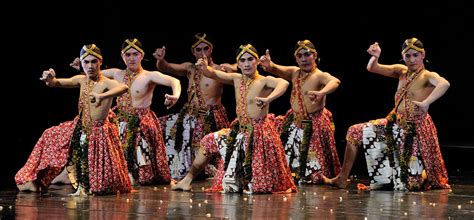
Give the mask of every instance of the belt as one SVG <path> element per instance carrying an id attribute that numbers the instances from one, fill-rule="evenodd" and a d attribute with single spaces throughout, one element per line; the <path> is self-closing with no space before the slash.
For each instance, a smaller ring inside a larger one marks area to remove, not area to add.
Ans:
<path id="1" fill-rule="evenodd" d="M 408 124 L 409 125 L 412 125 L 417 124 L 413 121 L 407 120 L 404 118 L 397 117 L 396 121 L 397 125 L 398 125 L 403 128 L 406 128 Z"/>
<path id="2" fill-rule="evenodd" d="M 187 105 L 189 106 L 184 107 L 187 108 L 187 113 L 190 114 L 207 114 L 207 109 L 205 108 L 196 108 L 195 106 L 191 106 Z"/>
<path id="3" fill-rule="evenodd" d="M 130 113 L 129 113 L 122 110 L 117 110 L 117 113 L 116 114 L 119 119 L 129 119 L 133 117 L 135 115 Z"/>
<path id="4" fill-rule="evenodd" d="M 241 132 L 250 131 L 252 131 L 250 130 L 254 127 L 253 126 L 249 124 L 245 124 L 243 125 L 239 125 L 239 129 Z"/>
<path id="5" fill-rule="evenodd" d="M 305 124 L 311 124 L 312 122 L 312 120 L 310 119 L 304 119 L 301 117 L 296 116 L 294 119 L 294 121 L 293 121 L 296 126 L 302 128 L 302 125 Z"/>

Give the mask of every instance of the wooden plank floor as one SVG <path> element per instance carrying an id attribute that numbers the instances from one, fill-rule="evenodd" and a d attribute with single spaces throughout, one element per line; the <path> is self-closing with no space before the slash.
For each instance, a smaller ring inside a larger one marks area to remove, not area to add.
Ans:
<path id="1" fill-rule="evenodd" d="M 356 190 L 353 183 L 348 190 L 336 189 L 326 186 L 303 185 L 298 187 L 299 192 L 291 194 L 267 194 L 249 195 L 235 194 L 205 193 L 202 189 L 210 185 L 210 181 L 199 181 L 194 183 L 192 192 L 172 191 L 167 185 L 136 187 L 132 193 L 127 194 L 103 196 L 93 196 L 84 198 L 67 196 L 73 191 L 69 185 L 51 186 L 47 193 L 20 193 L 16 190 L 8 190 L 0 191 L 0 219 L 136 219 L 166 218 L 171 219 L 310 219 L 318 218 L 333 219 L 396 219 L 401 218 L 474 219 L 474 183 L 452 183 L 453 190 L 439 190 L 424 192 L 361 191 Z"/>

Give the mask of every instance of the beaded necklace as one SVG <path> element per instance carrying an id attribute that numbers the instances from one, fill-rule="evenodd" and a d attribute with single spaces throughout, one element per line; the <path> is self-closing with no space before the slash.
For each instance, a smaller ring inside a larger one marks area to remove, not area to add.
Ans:
<path id="1" fill-rule="evenodd" d="M 296 78 L 293 82 L 294 86 L 292 88 L 291 96 L 290 101 L 291 103 L 296 102 L 298 105 L 299 110 L 297 113 L 296 122 L 300 127 L 302 119 L 308 118 L 308 114 L 307 109 L 304 102 L 304 98 L 302 90 L 302 87 L 311 74 L 312 73 L 308 73 L 304 74 L 301 70 L 298 71 L 298 75 Z"/>
<path id="2" fill-rule="evenodd" d="M 87 78 L 85 80 L 85 84 L 86 84 L 82 89 L 80 97 L 79 107 L 79 111 L 81 115 L 82 121 L 82 126 L 85 130 L 88 135 L 90 134 L 92 125 L 91 108 L 91 103 L 93 103 L 93 99 L 92 101 L 90 95 L 94 88 L 95 88 L 96 84 L 102 80 L 102 75 L 99 74 L 96 80 L 91 79 Z"/>
<path id="3" fill-rule="evenodd" d="M 409 114 L 410 106 L 414 106 L 413 105 L 411 101 L 407 95 L 409 89 L 412 85 L 412 81 L 413 83 L 418 77 L 421 73 L 425 71 L 424 66 L 417 71 L 409 73 L 406 74 L 405 79 L 406 79 L 404 83 L 399 90 L 398 89 L 395 95 L 395 107 L 394 111 L 397 112 L 398 108 L 399 104 L 400 106 L 401 101 L 404 101 L 405 107 L 405 112 L 407 117 Z"/>
<path id="4" fill-rule="evenodd" d="M 187 89 L 188 97 L 188 103 L 190 107 L 190 111 L 193 111 L 196 106 L 198 110 L 204 107 L 205 105 L 205 101 L 202 95 L 202 92 L 200 88 L 200 83 L 202 79 L 203 75 L 202 71 L 196 69 L 192 75 L 193 82 L 188 86 L 188 91 Z M 194 97 L 197 99 L 197 107 L 192 101 Z"/>
<path id="5" fill-rule="evenodd" d="M 247 107 L 247 103 L 246 99 L 248 94 L 249 88 L 254 81 L 259 78 L 259 74 L 257 70 L 256 73 L 253 78 L 247 77 L 244 74 L 240 82 L 240 86 L 239 90 L 240 94 L 240 98 L 237 107 L 239 122 L 241 125 L 250 124 L 250 119 L 248 116 Z"/>
<path id="6" fill-rule="evenodd" d="M 118 97 L 117 96 L 117 101 L 119 109 L 127 113 L 131 113 L 133 109 L 131 93 L 131 86 L 137 77 L 138 75 L 142 70 L 141 67 L 137 72 L 133 72 L 126 68 L 126 72 L 123 79 L 123 83 L 125 83 L 128 87 L 128 92 Z"/>

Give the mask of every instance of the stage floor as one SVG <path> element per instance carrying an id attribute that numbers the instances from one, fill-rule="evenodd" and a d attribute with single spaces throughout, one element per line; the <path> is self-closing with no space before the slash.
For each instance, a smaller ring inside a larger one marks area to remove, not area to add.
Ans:
<path id="1" fill-rule="evenodd" d="M 353 181 L 348 190 L 334 188 L 327 186 L 304 185 L 298 186 L 299 193 L 285 194 L 258 194 L 254 195 L 207 193 L 203 192 L 203 187 L 208 187 L 211 181 L 200 181 L 193 183 L 193 192 L 172 191 L 168 185 L 149 186 L 135 187 L 132 193 L 126 194 L 103 196 L 93 196 L 84 198 L 67 196 L 74 190 L 68 185 L 54 185 L 44 194 L 19 192 L 15 190 L 8 190 L 0 191 L 0 219 L 115 219 L 149 219 L 153 218 L 186 219 L 202 219 L 206 218 L 221 219 L 312 219 L 316 218 L 335 219 L 345 218 L 349 219 L 424 218 L 449 219 L 474 219 L 474 182 L 459 179 L 451 182 L 453 190 L 438 190 L 423 192 L 362 191 L 356 189 L 355 183 L 361 181 Z"/>

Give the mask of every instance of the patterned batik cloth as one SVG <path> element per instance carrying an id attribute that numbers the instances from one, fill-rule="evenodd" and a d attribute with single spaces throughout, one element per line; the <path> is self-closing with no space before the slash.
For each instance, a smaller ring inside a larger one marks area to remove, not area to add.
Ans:
<path id="1" fill-rule="evenodd" d="M 299 124 L 295 122 L 295 115 L 293 110 L 289 110 L 286 115 L 277 117 L 278 121 L 278 130 L 280 134 L 287 135 L 286 137 L 282 137 L 282 141 L 286 138 L 286 143 L 283 143 L 287 160 L 292 171 L 292 176 L 299 176 L 301 167 L 300 163 L 302 162 L 300 157 L 302 149 L 302 145 L 304 138 L 304 130 L 303 126 L 312 126 L 312 127 L 309 139 L 309 146 L 307 150 L 307 159 L 305 160 L 306 166 L 303 177 L 299 180 L 303 183 L 316 184 L 323 184 L 323 175 L 329 178 L 336 176 L 340 171 L 341 167 L 336 147 L 334 135 L 335 130 L 332 118 L 332 113 L 325 108 L 322 110 L 309 114 L 309 125 Z M 283 124 L 287 123 L 290 125 L 286 127 L 286 131 L 283 131 Z M 293 119 L 290 123 L 285 121 Z"/>
<path id="2" fill-rule="evenodd" d="M 233 152 L 228 152 L 232 154 L 226 170 L 224 167 L 224 162 L 228 147 L 226 142 L 232 129 L 225 129 L 206 135 L 201 141 L 201 148 L 211 157 L 217 157 L 218 165 L 218 169 L 212 185 L 207 191 L 215 192 L 222 191 L 227 193 L 232 192 L 240 192 L 245 189 L 249 190 L 253 193 L 273 193 L 284 192 L 290 189 L 293 193 L 297 191 L 287 162 L 285 158 L 284 150 L 274 124 L 274 116 L 269 114 L 267 117 L 252 120 L 253 132 L 253 149 L 251 161 L 251 179 L 247 186 L 245 183 L 243 173 L 236 173 L 236 168 L 242 165 L 244 158 L 237 155 L 244 155 L 248 153 L 250 133 L 248 129 L 244 129 L 238 130 L 235 139 Z"/>
<path id="3" fill-rule="evenodd" d="M 178 180 L 183 178 L 189 172 L 198 149 L 200 140 L 208 133 L 229 127 L 229 123 L 227 118 L 226 111 L 223 105 L 208 105 L 206 112 L 192 111 L 188 111 L 185 109 L 186 113 L 179 120 L 180 114 L 179 113 L 167 115 L 159 118 L 164 132 L 164 137 L 169 166 L 172 178 Z M 182 143 L 180 147 L 176 146 L 176 140 L 177 122 L 181 121 L 182 131 L 180 138 Z M 214 121 L 209 124 L 209 132 L 205 131 L 203 119 L 208 116 L 213 117 Z M 206 166 L 205 170 L 206 176 L 213 176 L 213 166 Z M 186 106 L 183 108 L 189 108 Z"/>
<path id="4" fill-rule="evenodd" d="M 119 130 L 122 144 L 125 149 L 125 157 L 127 161 L 129 170 L 136 184 L 144 185 L 170 183 L 171 179 L 170 172 L 168 168 L 168 162 L 160 123 L 154 112 L 147 108 L 136 108 L 132 110 L 134 114 L 127 114 L 118 110 Z M 138 121 L 135 127 L 129 123 L 130 118 L 136 118 Z"/>
<path id="5" fill-rule="evenodd" d="M 95 194 L 114 194 L 118 192 L 126 193 L 131 191 L 131 185 L 126 162 L 120 140 L 117 126 L 107 120 L 97 120 L 92 123 L 91 133 L 87 138 L 85 131 L 82 131 L 81 140 L 88 138 L 88 167 L 90 191 Z M 82 148 L 83 143 L 81 143 Z"/>
<path id="6" fill-rule="evenodd" d="M 447 173 L 441 153 L 437 137 L 437 132 L 431 117 L 426 113 L 418 118 L 415 122 L 416 127 L 410 159 L 408 163 L 408 175 L 407 182 L 402 182 L 400 177 L 401 171 L 399 157 L 403 153 L 406 131 L 402 126 L 396 123 L 393 127 L 393 137 L 396 146 L 393 154 L 394 162 L 394 166 L 391 166 L 387 153 L 386 131 L 387 119 L 379 119 L 364 123 L 357 124 L 350 127 L 346 136 L 347 141 L 357 146 L 363 145 L 370 181 L 371 189 L 376 189 L 411 190 L 426 190 L 440 188 L 450 188 Z M 423 182 L 422 175 L 423 170 L 425 170 L 428 178 Z"/>
<path id="7" fill-rule="evenodd" d="M 87 150 L 87 157 L 88 173 L 87 180 L 90 192 L 97 194 L 112 194 L 118 191 L 125 193 L 131 190 L 130 180 L 127 174 L 128 170 L 120 143 L 117 126 L 106 119 L 93 121 L 89 138 L 84 130 L 80 130 L 81 148 Z M 40 138 L 34 148 L 32 153 L 24 167 L 16 174 L 15 179 L 18 184 L 23 184 L 28 181 L 35 181 L 43 187 L 48 187 L 53 179 L 62 172 L 68 161 L 71 161 L 70 153 L 72 149 L 71 144 L 76 126 L 81 126 L 78 116 L 72 121 L 64 122 L 59 125 L 46 130 Z"/>
<path id="8" fill-rule="evenodd" d="M 21 185 L 27 182 L 36 181 L 43 186 L 48 186 L 55 177 L 60 174 L 67 162 L 69 156 L 71 139 L 76 125 L 79 119 L 78 115 L 74 120 L 65 122 L 45 130 L 34 147 L 25 165 L 19 170 L 15 176 L 15 181 L 17 185 Z"/>

